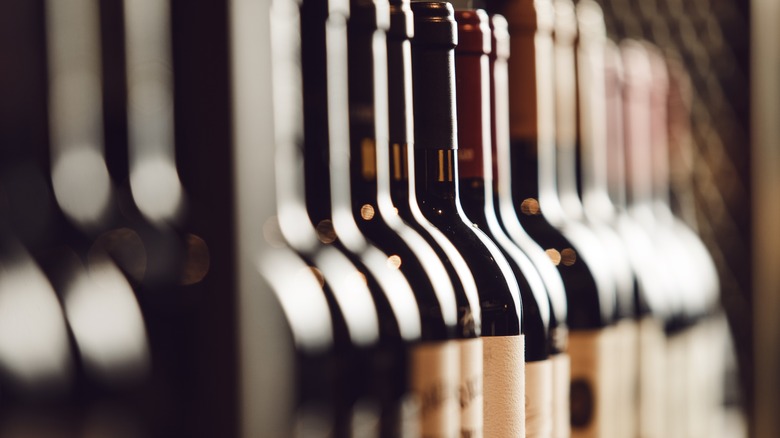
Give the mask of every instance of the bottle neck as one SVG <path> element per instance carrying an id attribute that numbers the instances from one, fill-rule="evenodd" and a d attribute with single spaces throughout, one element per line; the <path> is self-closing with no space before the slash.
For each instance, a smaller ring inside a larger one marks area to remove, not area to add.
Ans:
<path id="1" fill-rule="evenodd" d="M 316 24 L 322 30 L 322 23 L 307 23 L 302 19 L 302 48 L 304 87 L 304 169 L 306 181 L 306 204 L 310 217 L 319 232 L 321 242 L 331 243 L 336 237 L 351 251 L 360 251 L 365 245 L 365 240 L 359 232 L 351 212 L 350 149 L 348 90 L 347 25 L 345 17 L 331 13 L 325 24 L 324 31 L 316 32 Z"/>
<path id="2" fill-rule="evenodd" d="M 600 41 L 584 41 L 582 37 L 578 50 L 578 88 L 579 106 L 581 173 L 582 200 L 586 215 L 592 219 L 611 220 L 615 213 L 608 187 L 608 114 L 606 98 L 604 67 L 604 44 Z"/>
<path id="3" fill-rule="evenodd" d="M 363 28 L 350 28 L 349 33 L 349 79 L 350 133 L 350 169 L 353 188 L 352 202 L 353 208 L 359 211 L 363 205 L 375 205 L 386 214 L 390 214 L 392 207 L 390 195 L 391 167 L 389 139 L 388 82 L 388 58 L 386 34 L 383 30 L 374 30 Z"/>
<path id="4" fill-rule="evenodd" d="M 577 164 L 577 104 L 576 69 L 574 46 L 574 41 L 567 38 L 556 37 L 553 50 L 554 56 L 555 120 L 555 130 L 557 185 L 560 202 L 568 216 L 578 218 L 582 217 L 582 206 L 579 200 L 577 178 L 578 169 Z"/>
<path id="5" fill-rule="evenodd" d="M 627 205 L 626 181 L 625 170 L 626 163 L 625 148 L 625 141 L 622 79 L 618 49 L 615 45 L 608 45 L 605 54 L 605 81 L 606 131 L 606 181 L 608 194 L 611 201 L 619 210 L 625 210 Z"/>
<path id="6" fill-rule="evenodd" d="M 417 200 L 428 207 L 438 209 L 443 214 L 460 210 L 460 203 L 458 191 L 458 185 L 457 150 L 447 149 L 416 148 L 414 152 L 415 170 L 415 188 Z"/>
<path id="7" fill-rule="evenodd" d="M 324 82 L 326 71 L 325 45 L 326 18 L 301 7 L 300 26 L 286 26 L 291 20 L 273 19 L 273 75 L 281 81 L 297 81 L 297 85 L 274 87 L 274 110 L 278 121 L 275 128 L 276 147 L 275 156 L 279 226 L 286 241 L 295 249 L 305 253 L 313 251 L 317 244 L 317 234 L 312 224 L 330 218 L 330 193 L 326 190 L 319 190 L 321 196 L 306 196 L 323 186 L 327 187 L 329 183 L 326 170 L 328 151 L 315 147 L 314 138 L 327 139 L 328 131 L 327 91 Z M 299 61 L 294 55 L 299 49 L 301 54 Z M 302 121 L 302 126 L 297 126 L 295 121 Z M 296 93 L 295 89 L 301 89 L 303 93 Z"/>
<path id="8" fill-rule="evenodd" d="M 535 105 L 536 118 L 536 141 L 526 142 L 524 146 L 536 145 L 536 152 L 538 173 L 537 184 L 537 198 L 539 206 L 545 217 L 554 225 L 560 224 L 566 219 L 558 196 L 557 161 L 555 143 L 556 136 L 555 125 L 556 102 L 555 93 L 555 48 L 551 34 L 536 33 L 533 37 L 533 55 L 525 58 L 525 62 L 532 58 L 535 69 L 532 83 L 536 85 L 536 101 L 530 103 Z M 513 56 L 510 60 L 510 78 L 512 74 L 511 68 L 513 58 L 518 62 L 524 62 L 523 56 Z"/>
<path id="9" fill-rule="evenodd" d="M 465 184 L 473 185 L 484 191 L 484 202 L 478 207 L 493 213 L 493 176 L 491 142 L 489 60 L 488 55 L 475 53 L 460 53 L 456 51 L 456 82 L 458 126 L 458 167 L 459 181 Z"/>

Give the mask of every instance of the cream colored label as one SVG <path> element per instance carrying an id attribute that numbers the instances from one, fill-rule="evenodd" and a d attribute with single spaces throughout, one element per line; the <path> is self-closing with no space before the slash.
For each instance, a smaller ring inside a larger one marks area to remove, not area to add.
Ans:
<path id="1" fill-rule="evenodd" d="M 665 403 L 666 413 L 666 424 L 664 437 L 677 438 L 685 437 L 687 418 L 689 414 L 686 404 L 686 386 L 687 332 L 680 332 L 667 337 L 666 360 L 666 399 Z"/>
<path id="2" fill-rule="evenodd" d="M 569 395 L 570 385 L 570 371 L 571 367 L 569 354 L 565 353 L 560 353 L 551 357 L 553 368 L 553 380 L 552 401 L 553 407 L 552 438 L 567 438 L 571 435 L 570 424 L 570 409 L 569 405 L 570 401 Z"/>
<path id="3" fill-rule="evenodd" d="M 352 437 L 380 438 L 380 416 L 378 407 L 373 403 L 360 401 L 353 408 L 353 412 L 351 428 Z"/>
<path id="4" fill-rule="evenodd" d="M 639 324 L 639 394 L 638 412 L 639 436 L 646 438 L 665 437 L 664 426 L 666 422 L 665 407 L 665 391 L 666 371 L 665 367 L 666 359 L 665 333 L 661 322 L 653 318 L 648 317 L 641 320 Z"/>
<path id="5" fill-rule="evenodd" d="M 525 383 L 524 336 L 492 336 L 483 338 L 484 376 L 484 436 L 491 438 L 516 438 L 525 436 Z"/>
<path id="6" fill-rule="evenodd" d="M 552 416 L 553 408 L 553 363 L 550 359 L 541 361 L 526 362 L 525 366 L 526 382 L 526 401 L 525 405 L 526 425 L 526 436 L 530 438 L 546 438 L 551 436 L 553 427 L 553 420 Z"/>
<path id="7" fill-rule="evenodd" d="M 614 425 L 614 416 L 616 401 L 616 386 L 614 370 L 615 354 L 614 329 L 607 328 L 593 331 L 570 331 L 569 336 L 569 353 L 571 362 L 570 404 L 571 436 L 586 438 L 594 437 L 607 438 L 617 437 Z"/>
<path id="8" fill-rule="evenodd" d="M 460 379 L 459 360 L 459 345 L 455 340 L 446 342 L 426 343 L 419 345 L 413 349 L 412 358 L 412 390 L 419 402 L 420 410 L 420 429 L 422 438 L 454 438 L 459 436 L 460 412 L 458 401 L 458 395 Z"/>
<path id="9" fill-rule="evenodd" d="M 638 371 L 639 349 L 638 344 L 639 338 L 638 325 L 634 319 L 624 319 L 615 326 L 615 358 L 613 362 L 616 366 L 617 392 L 617 403 L 614 418 L 616 422 L 616 432 L 618 437 L 633 437 L 638 435 L 637 417 L 638 403 Z"/>
<path id="10" fill-rule="evenodd" d="M 460 379 L 459 392 L 460 414 L 460 438 L 481 438 L 483 433 L 483 338 L 477 338 L 458 341 L 460 348 Z"/>

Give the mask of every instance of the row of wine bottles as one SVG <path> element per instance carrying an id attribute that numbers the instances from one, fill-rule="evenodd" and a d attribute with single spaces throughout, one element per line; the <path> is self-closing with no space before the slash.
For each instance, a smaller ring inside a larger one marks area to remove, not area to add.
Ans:
<path id="1" fill-rule="evenodd" d="M 278 212 L 268 226 L 288 249 L 268 253 L 261 263 L 288 320 L 298 352 L 298 415 L 289 425 L 294 434 L 321 436 L 548 437 L 709 436 L 718 405 L 720 320 L 717 312 L 718 278 L 711 256 L 691 228 L 673 215 L 669 205 L 669 141 L 685 142 L 684 112 L 670 125 L 669 96 L 685 98 L 685 71 L 667 62 L 659 49 L 641 41 L 609 42 L 599 4 L 589 0 L 488 2 L 489 13 L 466 2 L 337 2 L 277 0 L 272 5 L 273 74 Z M 278 268 L 281 261 L 301 265 L 295 270 Z"/>
<path id="2" fill-rule="evenodd" d="M 711 258 L 696 233 L 669 209 L 669 148 L 689 148 L 687 79 L 683 68 L 644 41 L 609 42 L 598 4 L 591 0 L 509 0 L 438 2 L 399 0 L 232 0 L 229 7 L 219 2 L 42 0 L 0 3 L 0 267 L 0 437 L 488 437 L 717 437 L 724 330 L 718 306 L 718 278 Z"/>

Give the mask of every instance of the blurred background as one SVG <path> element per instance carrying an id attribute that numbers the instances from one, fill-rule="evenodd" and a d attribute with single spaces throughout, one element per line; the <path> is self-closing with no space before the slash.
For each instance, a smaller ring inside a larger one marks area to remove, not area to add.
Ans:
<path id="1" fill-rule="evenodd" d="M 200 1 L 196 0 L 6 0 L 0 2 L 0 370 L 0 437 L 61 436 L 76 409 L 89 419 L 80 436 L 100 437 L 120 423 L 130 436 L 145 436 L 142 426 L 134 423 L 136 415 L 167 425 L 173 417 L 188 425 L 187 436 L 237 436 L 254 422 L 273 421 L 274 398 L 265 393 L 284 378 L 285 345 L 276 310 L 256 269 L 257 254 L 270 244 L 260 225 L 274 207 L 273 193 L 263 188 L 268 176 L 253 172 L 251 161 L 269 159 L 272 139 L 270 84 L 268 17 L 269 0 Z M 676 211 L 701 234 L 716 263 L 735 353 L 726 384 L 728 402 L 753 437 L 780 436 L 780 233 L 780 4 L 774 0 L 601 0 L 610 39 L 641 38 L 655 43 L 690 76 L 677 103 L 691 111 L 691 134 L 672 151 L 672 186 Z M 101 287 L 115 291 L 102 297 L 99 311 L 91 304 Z M 150 366 L 149 357 L 162 358 L 168 369 Z M 80 389 L 66 400 L 58 396 L 70 386 Z M 20 284 L 35 293 L 13 294 Z M 256 96 L 253 106 L 244 105 L 246 95 Z M 123 330 L 112 330 L 111 322 L 122 321 Z M 692 174 L 693 189 L 680 181 Z M 277 363 L 262 361 L 271 351 Z"/>

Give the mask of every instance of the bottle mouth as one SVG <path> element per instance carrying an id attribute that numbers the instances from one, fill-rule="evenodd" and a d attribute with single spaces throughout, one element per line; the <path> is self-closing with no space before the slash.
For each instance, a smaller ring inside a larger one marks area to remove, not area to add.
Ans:
<path id="1" fill-rule="evenodd" d="M 459 10 L 455 12 L 458 30 L 458 45 L 456 48 L 456 53 L 463 54 L 472 54 L 477 55 L 490 54 L 491 50 L 491 34 L 488 15 L 484 10 Z"/>
<path id="2" fill-rule="evenodd" d="M 453 48 L 458 44 L 457 33 L 457 24 L 455 21 L 455 14 L 453 6 L 446 2 L 411 2 L 411 8 L 414 14 L 414 37 L 412 41 L 414 45 L 421 46 L 435 46 Z"/>
<path id="3" fill-rule="evenodd" d="M 510 54 L 510 38 L 507 20 L 501 15 L 495 14 L 490 17 L 491 43 L 491 58 L 496 58 L 505 60 L 509 58 Z"/>

